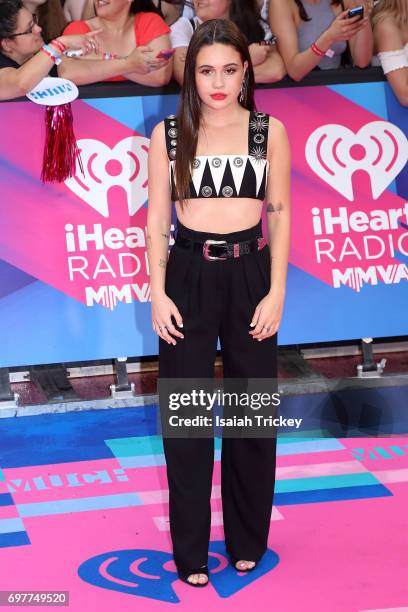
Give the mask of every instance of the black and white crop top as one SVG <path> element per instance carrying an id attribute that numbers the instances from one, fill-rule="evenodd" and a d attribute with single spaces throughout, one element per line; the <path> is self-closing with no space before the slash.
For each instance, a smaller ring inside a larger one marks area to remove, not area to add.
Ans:
<path id="1" fill-rule="evenodd" d="M 269 164 L 267 157 L 269 115 L 258 112 L 250 112 L 248 138 L 248 154 L 208 155 L 196 156 L 193 162 L 193 168 L 190 180 L 190 199 L 205 198 L 229 198 L 234 197 L 264 200 Z M 176 153 L 178 142 L 177 120 L 175 115 L 171 115 L 164 120 L 165 128 L 167 153 L 170 161 L 169 166 L 171 190 L 171 197 L 174 202 L 177 198 L 175 187 L 175 177 L 174 168 Z"/>

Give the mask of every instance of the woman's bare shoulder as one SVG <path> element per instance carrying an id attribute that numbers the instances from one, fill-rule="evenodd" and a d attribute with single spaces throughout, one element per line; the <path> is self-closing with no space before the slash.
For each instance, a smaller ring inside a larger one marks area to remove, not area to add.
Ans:
<path id="1" fill-rule="evenodd" d="M 154 139 L 153 138 L 158 141 L 161 140 L 165 141 L 165 122 L 166 121 L 162 120 L 154 126 L 154 127 L 151 134 L 151 139 Z"/>
<path id="2" fill-rule="evenodd" d="M 269 135 L 276 138 L 283 137 L 286 135 L 286 130 L 285 126 L 282 121 L 281 121 L 277 118 L 271 115 L 269 115 Z"/>
<path id="3" fill-rule="evenodd" d="M 403 40 L 402 33 L 396 20 L 392 15 L 385 14 L 375 23 L 374 30 L 376 45 L 378 51 L 385 51 L 397 49 L 403 47 Z"/>
<path id="4" fill-rule="evenodd" d="M 272 154 L 277 151 L 282 151 L 282 146 L 286 146 L 288 142 L 288 136 L 286 128 L 282 121 L 275 117 L 269 114 L 268 146 L 268 156 Z"/>
<path id="5" fill-rule="evenodd" d="M 155 125 L 152 131 L 150 139 L 150 145 L 149 150 L 160 152 L 164 155 L 167 151 L 166 147 L 165 126 L 165 121 L 163 120 Z"/>
<path id="6" fill-rule="evenodd" d="M 390 35 L 395 34 L 401 32 L 397 21 L 393 15 L 388 13 L 384 13 L 380 16 L 379 16 L 373 28 L 378 32 Z"/>

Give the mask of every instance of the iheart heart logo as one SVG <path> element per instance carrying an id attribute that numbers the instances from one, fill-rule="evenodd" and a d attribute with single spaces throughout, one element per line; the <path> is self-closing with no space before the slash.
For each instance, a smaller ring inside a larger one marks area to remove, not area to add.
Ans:
<path id="1" fill-rule="evenodd" d="M 369 174 L 371 181 L 372 195 L 375 200 L 381 195 L 402 170 L 408 159 L 408 141 L 403 132 L 393 124 L 385 121 L 375 121 L 367 124 L 359 130 L 356 134 L 346 127 L 338 124 L 329 124 L 321 126 L 313 132 L 307 140 L 305 152 L 307 163 L 317 175 L 350 201 L 354 200 L 352 178 L 354 171 L 363 170 Z"/>
<path id="2" fill-rule="evenodd" d="M 147 199 L 147 160 L 149 145 L 149 140 L 142 136 L 131 136 L 120 141 L 112 149 L 102 142 L 94 139 L 84 139 L 78 140 L 84 174 L 77 163 L 75 176 L 65 181 L 66 186 L 74 193 L 102 215 L 109 218 L 108 192 L 113 187 L 122 187 L 126 194 L 129 214 L 131 217 L 143 206 Z"/>

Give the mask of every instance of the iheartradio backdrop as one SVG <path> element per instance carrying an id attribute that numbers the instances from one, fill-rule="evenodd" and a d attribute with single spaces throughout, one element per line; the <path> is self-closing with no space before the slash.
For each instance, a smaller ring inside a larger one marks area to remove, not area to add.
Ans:
<path id="1" fill-rule="evenodd" d="M 73 103 L 75 130 L 86 172 L 62 184 L 42 185 L 40 178 L 44 132 L 44 109 L 28 102 L 9 102 L 0 104 L 1 137 L 0 142 L 0 366 L 11 366 L 157 354 L 157 338 L 151 330 L 149 272 L 146 254 L 147 154 L 152 127 L 177 107 L 177 95 L 78 100 Z M 298 344 L 371 337 L 407 335 L 408 225 L 407 109 L 401 108 L 386 83 L 374 83 L 257 90 L 257 108 L 279 118 L 288 130 L 293 156 L 293 219 L 292 242 L 284 318 L 279 333 L 279 344 Z"/>

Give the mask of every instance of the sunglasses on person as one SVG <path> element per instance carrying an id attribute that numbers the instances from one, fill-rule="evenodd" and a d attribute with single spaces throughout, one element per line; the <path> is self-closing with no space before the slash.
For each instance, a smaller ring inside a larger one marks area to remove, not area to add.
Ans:
<path id="1" fill-rule="evenodd" d="M 36 25 L 38 25 L 38 17 L 36 14 L 32 14 L 32 21 L 31 23 L 28 27 L 26 31 L 18 33 L 13 34 L 9 36 L 8 37 L 9 39 L 33 33 L 33 30 Z"/>

